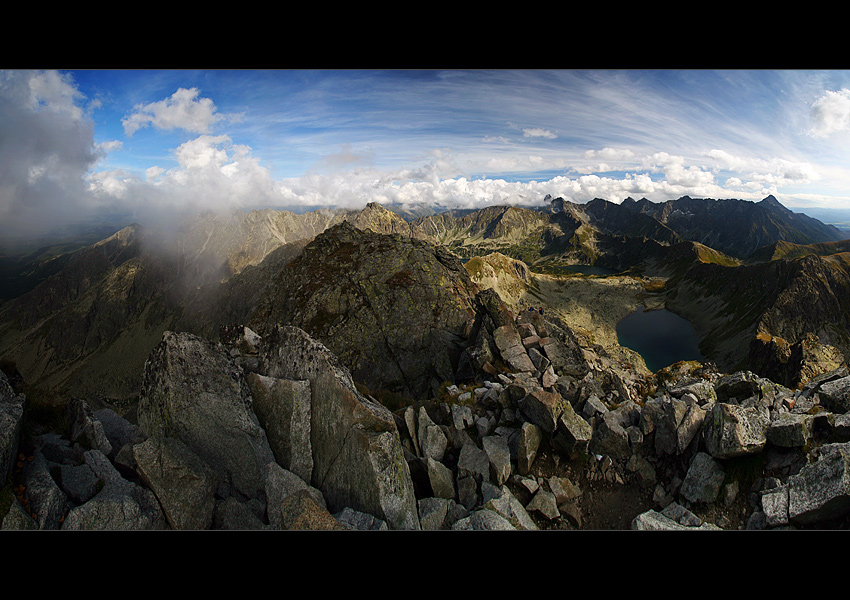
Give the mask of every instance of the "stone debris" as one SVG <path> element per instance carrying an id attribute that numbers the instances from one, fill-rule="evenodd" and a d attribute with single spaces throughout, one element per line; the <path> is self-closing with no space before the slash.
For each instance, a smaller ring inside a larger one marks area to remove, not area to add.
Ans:
<path id="1" fill-rule="evenodd" d="M 20 451 L 21 417 L 26 401 L 0 373 L 1 466 L 15 486 L 15 500 L 3 519 L 2 529 L 120 529 L 483 530 L 581 529 L 592 522 L 591 490 L 598 486 L 639 489 L 655 506 L 628 515 L 633 530 L 691 530 L 801 528 L 846 524 L 850 509 L 850 419 L 846 403 L 850 382 L 845 366 L 812 378 L 796 392 L 747 371 L 722 375 L 709 365 L 678 365 L 663 380 L 628 373 L 598 347 L 578 344 L 565 326 L 526 310 L 510 321 L 491 296 L 487 301 L 497 318 L 484 317 L 475 335 L 474 349 L 462 362 L 467 376 L 434 388 L 434 397 L 391 411 L 355 385 L 348 370 L 328 349 L 296 327 L 280 327 L 261 337 L 247 328 L 235 328 L 229 347 L 191 335 L 167 332 L 147 363 L 136 426 L 110 409 L 91 410 L 84 399 L 74 398 L 66 405 L 70 437 L 48 431 L 36 436 L 28 457 Z M 763 472 L 741 477 L 741 471 L 756 458 Z"/>

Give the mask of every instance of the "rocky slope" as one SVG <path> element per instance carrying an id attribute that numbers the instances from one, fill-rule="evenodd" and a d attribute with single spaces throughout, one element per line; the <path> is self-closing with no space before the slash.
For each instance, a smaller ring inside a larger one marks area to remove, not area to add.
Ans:
<path id="1" fill-rule="evenodd" d="M 178 235 L 153 242 L 135 226 L 71 256 L 66 266 L 29 293 L 0 307 L 2 453 L 7 481 L 0 498 L 3 528 L 85 529 L 328 528 L 452 529 L 844 527 L 849 503 L 844 483 L 850 383 L 845 363 L 848 271 L 846 255 L 823 250 L 752 263 L 683 237 L 671 207 L 664 216 L 624 218 L 622 210 L 599 200 L 586 209 L 553 200 L 549 212 L 510 208 L 406 221 L 379 206 L 288 220 L 269 210 L 228 218 L 209 215 Z M 612 326 L 640 302 L 672 307 L 695 323 L 717 364 L 679 364 L 652 375 L 637 356 L 619 347 Z M 608 278 L 569 278 L 536 273 L 516 257 L 609 261 L 630 273 Z M 461 252 L 481 254 L 465 263 L 434 238 Z M 759 210 L 783 214 L 767 200 Z"/>
<path id="2" fill-rule="evenodd" d="M 849 516 L 850 376 L 845 366 L 817 376 L 797 392 L 748 372 L 721 374 L 709 365 L 681 363 L 648 377 L 635 377 L 592 349 L 577 347 L 569 329 L 535 311 L 521 311 L 496 328 L 482 327 L 475 346 L 488 345 L 490 354 L 465 385 L 449 385 L 429 399 L 391 412 L 374 398 L 359 391 L 346 367 L 324 346 L 296 327 L 278 326 L 261 337 L 245 327 L 229 327 L 218 344 L 190 334 L 166 332 L 146 363 L 137 426 L 109 408 L 94 410 L 79 398 L 67 403 L 64 428 L 48 429 L 27 417 L 27 400 L 0 374 L 3 467 L 9 481 L 0 494 L 2 529 L 289 529 L 376 530 L 702 529 L 845 528 Z"/>

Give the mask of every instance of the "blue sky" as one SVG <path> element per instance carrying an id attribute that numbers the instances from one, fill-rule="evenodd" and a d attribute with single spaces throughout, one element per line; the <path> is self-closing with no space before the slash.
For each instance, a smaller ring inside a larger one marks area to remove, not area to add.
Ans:
<path id="1" fill-rule="evenodd" d="M 21 228 L 44 227 L 107 212 L 124 212 L 142 220 L 176 210 L 324 206 L 362 207 L 367 201 L 435 204 L 473 208 L 497 203 L 536 204 L 547 194 L 583 203 L 598 196 L 616 202 L 628 196 L 660 202 L 682 196 L 760 200 L 771 193 L 793 211 L 813 207 L 850 208 L 850 71 L 573 70 L 203 70 L 15 71 L 0 72 L 0 220 Z"/>

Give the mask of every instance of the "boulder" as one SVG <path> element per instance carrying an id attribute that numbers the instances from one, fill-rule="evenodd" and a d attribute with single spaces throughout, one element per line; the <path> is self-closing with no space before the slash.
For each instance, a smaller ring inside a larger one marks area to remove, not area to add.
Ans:
<path id="1" fill-rule="evenodd" d="M 788 514 L 791 522 L 807 525 L 843 516 L 850 511 L 850 442 L 823 445 L 819 450 L 818 460 L 802 468 L 799 473 L 790 477 L 788 481 Z"/>
<path id="2" fill-rule="evenodd" d="M 198 457 L 188 446 L 178 439 L 154 437 L 132 447 L 139 473 L 145 483 L 155 494 L 172 529 L 181 530 L 203 530 L 212 527 L 215 505 L 215 493 L 219 483 L 219 475 Z"/>
<path id="3" fill-rule="evenodd" d="M 66 407 L 66 417 L 70 424 L 69 441 L 79 443 L 86 449 L 98 449 L 108 456 L 112 454 L 113 448 L 106 434 L 102 423 L 94 416 L 93 412 L 84 400 L 77 398 L 71 398 Z"/>
<path id="4" fill-rule="evenodd" d="M 558 424 L 551 441 L 552 445 L 559 450 L 567 455 L 577 452 L 586 452 L 593 435 L 593 428 L 586 420 L 576 413 L 571 405 L 568 402 L 564 404 L 564 409 L 558 418 Z"/>
<path id="5" fill-rule="evenodd" d="M 850 411 L 850 376 L 845 377 L 825 382 L 820 385 L 817 390 L 821 405 L 834 413 L 843 414 Z"/>
<path id="6" fill-rule="evenodd" d="M 689 501 L 695 503 L 710 503 L 716 501 L 724 482 L 725 472 L 721 464 L 709 455 L 703 452 L 698 452 L 692 461 L 679 491 L 680 495 Z"/>
<path id="7" fill-rule="evenodd" d="M 551 392 L 538 388 L 531 391 L 519 402 L 519 408 L 528 420 L 550 434 L 554 432 L 560 416 L 566 409 L 568 402 L 557 393 Z"/>
<path id="8" fill-rule="evenodd" d="M 535 367 L 528 355 L 517 330 L 513 323 L 509 323 L 496 329 L 493 333 L 493 340 L 502 358 L 505 362 L 512 370 L 520 372 L 533 372 Z"/>
<path id="9" fill-rule="evenodd" d="M 285 497 L 280 504 L 280 528 L 284 530 L 331 531 L 339 530 L 344 532 L 348 528 L 341 523 L 325 508 L 318 503 L 308 490 L 300 490 Z"/>
<path id="10" fill-rule="evenodd" d="M 429 416 L 424 406 L 419 409 L 418 419 L 417 436 L 421 454 L 425 458 L 429 458 L 438 461 L 442 461 L 444 457 L 448 444 L 448 439 L 441 429 Z"/>
<path id="11" fill-rule="evenodd" d="M 168 523 L 157 499 L 152 491 L 122 478 L 102 452 L 98 450 L 91 450 L 84 453 L 84 460 L 101 482 L 99 492 L 84 504 L 73 508 L 69 511 L 61 527 L 64 530 L 99 530 L 103 531 L 162 530 L 168 528 Z"/>
<path id="12" fill-rule="evenodd" d="M 518 473 L 522 475 L 528 474 L 535 459 L 542 439 L 542 432 L 539 427 L 530 422 L 524 422 L 521 428 L 517 440 L 517 465 Z"/>
<path id="13" fill-rule="evenodd" d="M 22 481 L 28 502 L 28 512 L 36 520 L 39 529 L 59 529 L 63 518 L 71 506 L 66 495 L 50 474 L 48 463 L 40 451 L 36 450 L 33 456 L 33 460 L 25 462 L 22 474 Z"/>
<path id="14" fill-rule="evenodd" d="M 225 497 L 234 493 L 246 499 L 259 499 L 264 502 L 264 487 L 267 467 L 274 459 L 268 440 L 253 411 L 251 394 L 240 369 L 221 345 L 187 333 L 165 332 L 160 343 L 151 354 L 146 364 L 138 409 L 139 426 L 148 437 L 169 437 L 181 440 L 219 475 L 222 487 L 218 495 Z"/>
<path id="15" fill-rule="evenodd" d="M 709 453 L 716 458 L 725 459 L 761 452 L 767 441 L 766 434 L 769 424 L 769 416 L 764 411 L 757 408 L 718 402 L 706 414 L 703 426 L 703 433 L 706 447 Z"/>
<path id="16" fill-rule="evenodd" d="M 806 445 L 809 441 L 813 434 L 815 417 L 813 415 L 784 412 L 778 415 L 775 419 L 771 421 L 766 433 L 767 440 L 774 445 L 782 447 L 801 447 Z"/>
<path id="17" fill-rule="evenodd" d="M 627 461 L 631 455 L 631 449 L 627 432 L 622 425 L 622 421 L 615 412 L 609 411 L 602 416 L 594 430 L 588 449 L 593 453 L 610 457 L 618 461 Z"/>
<path id="18" fill-rule="evenodd" d="M 493 483 L 498 486 L 502 485 L 509 479 L 511 472 L 510 452 L 507 439 L 503 436 L 494 435 L 482 437 L 482 446 L 488 458 L 490 466 L 490 476 Z"/>
<path id="19" fill-rule="evenodd" d="M 311 440 L 311 397 L 310 382 L 270 377 L 251 372 L 245 377 L 252 395 L 254 411 L 260 424 L 266 432 L 270 447 L 277 463 L 307 481 L 312 479 L 313 462 Z"/>
<path id="20" fill-rule="evenodd" d="M 321 490 L 332 514 L 347 507 L 370 514 L 386 522 L 391 529 L 418 529 L 418 515 L 413 485 L 394 418 L 388 409 L 362 395 L 356 388 L 349 372 L 327 348 L 296 327 L 278 326 L 265 336 L 260 355 L 260 372 L 266 376 L 309 381 L 311 392 L 311 441 L 314 465 L 311 485 Z"/>

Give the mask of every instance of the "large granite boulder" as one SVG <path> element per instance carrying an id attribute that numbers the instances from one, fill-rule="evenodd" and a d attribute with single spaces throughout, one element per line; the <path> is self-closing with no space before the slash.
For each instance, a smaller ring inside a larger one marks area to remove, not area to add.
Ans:
<path id="1" fill-rule="evenodd" d="M 703 425 L 703 433 L 706 447 L 709 453 L 715 458 L 726 459 L 761 452 L 767 441 L 766 435 L 770 424 L 769 415 L 765 410 L 754 407 L 717 402 L 712 407 L 706 414 Z"/>
<path id="2" fill-rule="evenodd" d="M 269 377 L 255 373 L 248 373 L 246 379 L 253 398 L 254 411 L 268 438 L 277 463 L 307 481 L 311 480 L 313 467 L 312 448 L 310 439 L 311 425 L 311 394 L 309 381 L 299 381 Z"/>
<path id="3" fill-rule="evenodd" d="M 215 504 L 215 494 L 219 481 L 219 475 L 198 457 L 188 446 L 178 439 L 155 437 L 134 446 L 133 451 L 139 473 L 146 486 L 154 492 L 172 529 L 183 530 L 202 530 L 210 528 L 213 523 Z"/>
<path id="4" fill-rule="evenodd" d="M 348 507 L 386 521 L 392 529 L 419 529 L 418 514 L 409 468 L 405 460 L 395 420 L 389 410 L 364 396 L 357 390 L 348 370 L 330 350 L 297 327 L 278 326 L 264 336 L 259 363 L 260 372 L 269 377 L 309 381 L 311 393 L 311 441 L 314 463 L 311 484 L 323 493 L 332 514 Z"/>
<path id="5" fill-rule="evenodd" d="M 268 464 L 275 460 L 266 435 L 252 409 L 252 399 L 242 371 L 221 345 L 187 333 L 165 332 L 159 345 L 155 348 L 146 364 L 138 409 L 139 426 L 148 437 L 169 437 L 181 440 L 219 475 L 221 483 L 218 495 L 223 498 L 235 494 L 245 499 L 255 499 L 265 503 L 264 486 Z"/>

